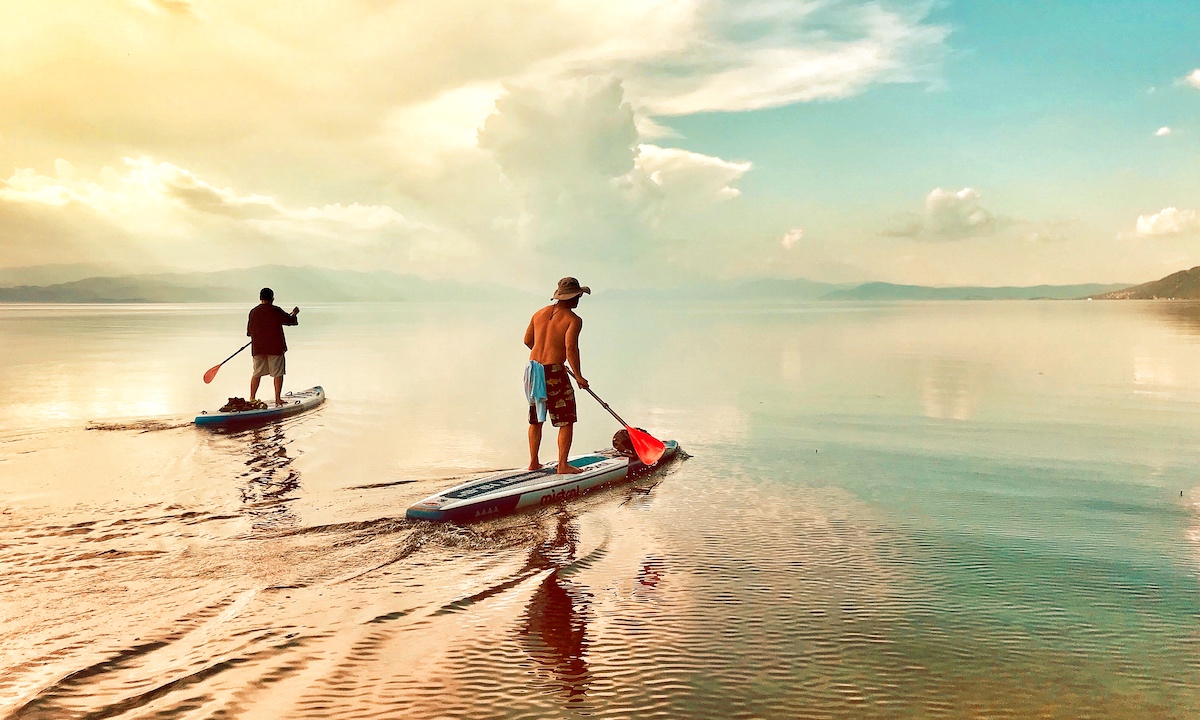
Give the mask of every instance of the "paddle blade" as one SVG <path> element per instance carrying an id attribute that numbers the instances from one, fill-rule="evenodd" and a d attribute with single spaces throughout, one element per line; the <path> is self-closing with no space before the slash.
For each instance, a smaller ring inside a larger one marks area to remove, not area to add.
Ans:
<path id="1" fill-rule="evenodd" d="M 635 451 L 641 461 L 648 466 L 656 464 L 665 452 L 665 444 L 647 433 L 636 428 L 626 426 L 629 437 Z"/>
<path id="2" fill-rule="evenodd" d="M 221 366 L 220 364 L 212 367 L 204 374 L 203 378 L 204 384 L 210 384 L 217 374 Z"/>

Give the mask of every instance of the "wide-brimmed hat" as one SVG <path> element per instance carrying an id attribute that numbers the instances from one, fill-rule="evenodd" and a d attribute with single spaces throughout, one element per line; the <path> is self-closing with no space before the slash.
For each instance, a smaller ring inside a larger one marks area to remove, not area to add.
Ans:
<path id="1" fill-rule="evenodd" d="M 586 293 L 590 294 L 591 291 L 589 287 L 581 286 L 576 278 L 572 277 L 564 277 L 559 281 L 557 289 L 553 295 L 553 299 L 558 300 L 568 300 Z"/>

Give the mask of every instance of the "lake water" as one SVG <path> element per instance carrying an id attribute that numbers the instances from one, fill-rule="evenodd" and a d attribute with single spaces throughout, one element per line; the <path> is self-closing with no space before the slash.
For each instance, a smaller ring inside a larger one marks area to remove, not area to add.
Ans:
<path id="1" fill-rule="evenodd" d="M 207 387 L 201 374 L 241 344 L 247 306 L 0 306 L 0 717 L 817 718 L 1195 718 L 1200 710 L 1200 308 L 1182 304 L 1038 302 L 651 308 L 610 304 L 600 297 L 584 299 L 583 368 L 595 390 L 630 421 L 680 445 L 692 456 L 636 483 L 604 490 L 566 505 L 463 527 L 406 522 L 405 507 L 465 476 L 526 463 L 521 339 L 532 305 L 349 305 L 305 308 L 289 336 L 288 388 L 324 385 L 330 400 L 316 413 L 230 435 L 189 427 L 194 412 L 247 392 L 250 358 L 234 358 Z M 581 393 L 576 450 L 607 448 L 617 424 Z"/>

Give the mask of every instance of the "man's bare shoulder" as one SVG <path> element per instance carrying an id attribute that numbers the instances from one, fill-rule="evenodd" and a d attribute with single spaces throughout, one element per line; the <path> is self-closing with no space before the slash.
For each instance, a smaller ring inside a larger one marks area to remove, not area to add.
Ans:
<path id="1" fill-rule="evenodd" d="M 532 319 L 533 322 L 537 322 L 542 319 L 550 315 L 554 309 L 554 305 L 549 305 L 540 309 L 533 314 Z"/>

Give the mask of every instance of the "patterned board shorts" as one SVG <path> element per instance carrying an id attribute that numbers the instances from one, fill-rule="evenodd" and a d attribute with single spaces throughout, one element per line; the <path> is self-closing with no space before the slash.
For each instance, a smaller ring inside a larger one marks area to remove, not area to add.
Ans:
<path id="1" fill-rule="evenodd" d="M 547 413 L 553 426 L 560 427 L 577 422 L 577 411 L 574 390 L 564 364 L 548 364 L 543 366 L 545 371 L 547 398 Z M 529 422 L 532 426 L 538 424 L 536 406 L 530 405 Z"/>

